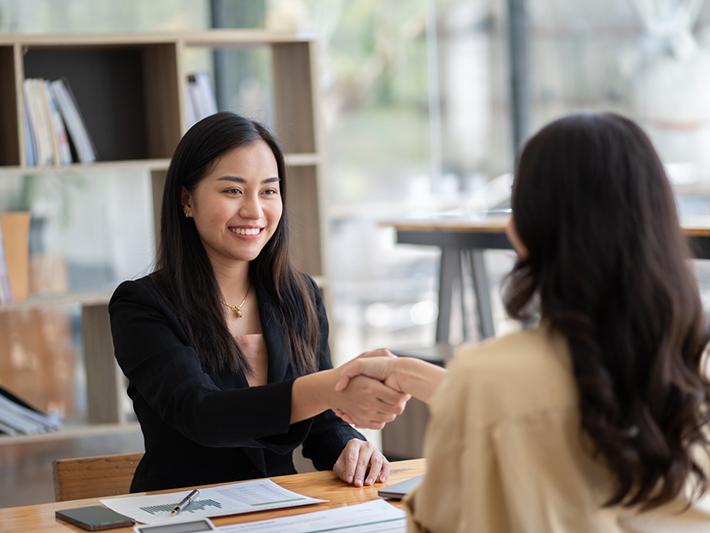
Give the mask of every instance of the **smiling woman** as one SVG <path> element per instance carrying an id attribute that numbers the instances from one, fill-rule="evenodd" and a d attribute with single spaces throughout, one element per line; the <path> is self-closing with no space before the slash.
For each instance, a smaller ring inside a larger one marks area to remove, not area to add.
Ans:
<path id="1" fill-rule="evenodd" d="M 284 207 L 287 184 L 283 154 L 271 134 L 260 124 L 231 113 L 218 113 L 195 124 L 180 141 L 168 170 L 162 205 L 161 240 L 156 272 L 141 279 L 122 283 L 114 293 L 109 307 L 116 359 L 129 380 L 128 391 L 144 435 L 146 452 L 137 469 L 131 488 L 134 492 L 294 473 L 291 451 L 300 445 L 318 469 L 333 469 L 345 481 L 359 486 L 388 478 L 388 461 L 352 427 L 336 418 L 330 409 L 341 411 L 362 427 L 379 428 L 402 412 L 408 396 L 366 377 L 357 378 L 344 392 L 333 391 L 341 371 L 332 368 L 328 344 L 328 323 L 319 290 L 311 278 L 295 269 L 290 262 L 287 213 Z"/>

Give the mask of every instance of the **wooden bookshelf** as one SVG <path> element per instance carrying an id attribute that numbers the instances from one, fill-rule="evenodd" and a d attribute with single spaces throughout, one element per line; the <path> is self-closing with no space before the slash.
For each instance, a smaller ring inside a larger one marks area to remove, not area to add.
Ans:
<path id="1" fill-rule="evenodd" d="M 274 33 L 252 30 L 212 30 L 203 32 L 0 35 L 0 179 L 31 173 L 97 172 L 105 170 L 134 170 L 148 173 L 152 193 L 152 218 L 156 237 L 160 218 L 161 197 L 170 158 L 185 129 L 187 93 L 185 55 L 195 50 L 209 51 L 233 47 L 268 47 L 271 64 L 273 120 L 273 128 L 284 149 L 289 182 L 287 208 L 293 225 L 292 252 L 296 266 L 315 277 L 321 287 L 327 286 L 323 247 L 325 228 L 322 210 L 321 160 L 316 89 L 315 40 L 312 35 Z M 125 381 L 114 360 L 107 309 L 111 291 L 94 291 L 32 296 L 23 302 L 0 305 L 0 312 L 22 312 L 37 308 L 74 304 L 80 305 L 82 314 L 82 339 L 86 371 L 88 420 L 84 426 L 44 435 L 0 438 L 0 444 L 49 441 L 108 433 L 135 430 L 137 426 L 126 421 Z M 27 78 L 65 79 L 74 95 L 88 132 L 96 148 L 97 162 L 90 164 L 28 166 L 26 157 L 23 82 Z"/>

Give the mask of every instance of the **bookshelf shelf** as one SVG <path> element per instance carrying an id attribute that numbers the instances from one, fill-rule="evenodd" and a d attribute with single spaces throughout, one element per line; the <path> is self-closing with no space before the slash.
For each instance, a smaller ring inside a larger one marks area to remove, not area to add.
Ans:
<path id="1" fill-rule="evenodd" d="M 0 183 L 4 178 L 35 173 L 61 173 L 121 170 L 145 171 L 149 174 L 154 231 L 159 227 L 162 192 L 171 155 L 185 130 L 188 96 L 186 65 L 192 52 L 241 47 L 266 47 L 271 64 L 273 128 L 284 149 L 290 184 L 287 205 L 293 228 L 291 253 L 297 267 L 313 276 L 320 287 L 328 288 L 322 248 L 325 234 L 320 177 L 322 161 L 319 135 L 314 35 L 290 34 L 251 30 L 212 30 L 201 32 L 181 32 L 62 34 L 4 34 L 0 36 Z M 0 305 L 0 314 L 75 304 L 81 307 L 82 339 L 87 392 L 87 420 L 79 427 L 70 427 L 54 433 L 16 437 L 0 437 L 0 446 L 29 442 L 46 442 L 139 430 L 137 424 L 126 422 L 124 379 L 114 360 L 107 304 L 113 290 L 32 295 L 25 301 Z M 28 166 L 26 121 L 23 90 L 25 80 L 36 78 L 50 80 L 63 79 L 71 90 L 96 150 L 97 162 Z M 11 333 L 0 328 L 0 337 Z"/>
<path id="2" fill-rule="evenodd" d="M 75 304 L 84 305 L 107 305 L 111 296 L 112 292 L 104 291 L 72 292 L 52 294 L 32 295 L 27 300 L 19 302 L 0 304 L 0 312 L 11 312 L 22 311 L 40 307 L 67 305 Z"/>
<path id="3" fill-rule="evenodd" d="M 160 159 L 141 159 L 117 161 L 103 161 L 92 163 L 75 163 L 68 165 L 36 166 L 19 165 L 11 166 L 0 166 L 0 172 L 4 175 L 12 175 L 34 173 L 55 173 L 85 171 L 102 170 L 145 170 L 149 171 L 158 170 L 167 170 L 170 161 L 167 157 Z"/>
<path id="4" fill-rule="evenodd" d="M 315 39 L 315 35 L 311 33 L 299 33 L 273 32 L 258 30 L 214 29 L 216 30 L 183 32 L 103 33 L 6 34 L 0 35 L 0 46 L 12 46 L 16 44 L 23 46 L 40 46 L 57 48 L 66 47 L 89 46 L 114 46 L 119 47 L 145 43 L 152 44 L 164 44 L 180 42 L 187 46 L 253 46 L 298 43 L 312 43 Z"/>
<path id="5" fill-rule="evenodd" d="M 170 162 L 170 158 L 160 158 L 156 159 L 140 159 L 117 161 L 103 161 L 92 163 L 75 163 L 68 165 L 36 166 L 21 165 L 5 166 L 0 165 L 0 171 L 3 175 L 35 173 L 51 173 L 101 170 L 128 170 L 167 171 Z M 305 166 L 314 166 L 320 164 L 320 155 L 313 153 L 285 154 L 286 165 L 290 167 Z"/>
<path id="6" fill-rule="evenodd" d="M 136 422 L 118 423 L 86 425 L 74 427 L 68 427 L 58 431 L 33 435 L 11 436 L 0 436 L 0 448 L 4 446 L 10 445 L 42 443 L 47 443 L 80 438 L 111 435 L 118 435 L 140 431 L 140 425 Z"/>

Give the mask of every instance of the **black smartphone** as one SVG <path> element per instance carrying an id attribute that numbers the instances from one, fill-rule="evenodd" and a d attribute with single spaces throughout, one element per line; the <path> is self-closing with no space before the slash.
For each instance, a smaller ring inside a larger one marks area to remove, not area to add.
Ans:
<path id="1" fill-rule="evenodd" d="M 89 506 L 87 507 L 58 510 L 54 513 L 56 518 L 70 523 L 87 530 L 94 531 L 123 527 L 130 527 L 136 522 L 132 519 L 103 506 Z"/>

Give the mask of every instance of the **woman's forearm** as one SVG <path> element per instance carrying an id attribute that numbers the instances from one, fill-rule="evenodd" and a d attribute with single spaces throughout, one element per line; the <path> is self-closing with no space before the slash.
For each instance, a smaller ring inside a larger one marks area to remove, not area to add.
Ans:
<path id="1" fill-rule="evenodd" d="M 412 357 L 400 357 L 395 361 L 393 376 L 402 391 L 428 404 L 431 398 L 438 388 L 446 375 L 446 370 L 443 368 Z"/>
<path id="2" fill-rule="evenodd" d="M 291 422 L 292 424 L 315 416 L 331 408 L 333 403 L 334 385 L 337 380 L 337 376 L 333 370 L 326 370 L 302 376 L 296 379 L 293 384 L 292 391 Z"/>
<path id="3" fill-rule="evenodd" d="M 409 396 L 382 383 L 378 380 L 363 376 L 356 376 L 347 390 L 336 390 L 335 386 L 341 376 L 342 372 L 342 368 L 322 371 L 297 378 L 293 383 L 292 390 L 291 423 L 295 423 L 315 416 L 330 409 L 344 413 L 359 427 L 379 429 L 392 420 L 403 411 Z"/>

